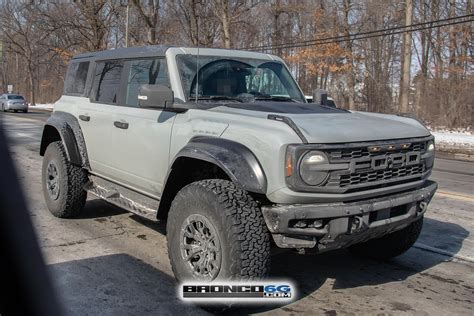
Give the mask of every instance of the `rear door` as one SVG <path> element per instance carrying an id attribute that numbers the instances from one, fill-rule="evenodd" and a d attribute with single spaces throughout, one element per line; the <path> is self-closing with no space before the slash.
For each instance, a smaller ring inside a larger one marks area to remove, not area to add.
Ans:
<path id="1" fill-rule="evenodd" d="M 161 194 L 163 187 L 163 183 L 169 164 L 168 159 L 172 126 L 176 113 L 155 109 L 139 108 L 138 103 L 138 92 L 141 85 L 146 84 L 161 84 L 170 86 L 166 61 L 164 58 L 145 58 L 125 61 L 123 69 L 123 94 L 124 104 L 115 108 L 113 115 L 113 125 L 110 148 L 111 163 L 116 173 L 119 182 L 149 196 L 158 198 Z"/>
<path id="2" fill-rule="evenodd" d="M 106 60 L 104 61 L 97 61 L 93 72 L 92 87 L 89 99 L 85 99 L 81 102 L 77 113 L 86 144 L 90 164 L 92 173 L 114 180 L 119 175 L 113 165 L 114 155 L 112 150 L 114 141 L 112 134 L 114 128 L 114 113 L 123 100 L 121 87 L 124 62 L 123 60 Z"/>

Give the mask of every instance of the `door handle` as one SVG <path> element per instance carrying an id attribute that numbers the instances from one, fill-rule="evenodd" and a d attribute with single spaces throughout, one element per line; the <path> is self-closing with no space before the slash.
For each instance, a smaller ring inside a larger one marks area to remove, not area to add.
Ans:
<path id="1" fill-rule="evenodd" d="M 86 122 L 90 121 L 90 116 L 86 115 L 79 115 L 79 119 L 83 120 L 81 121 L 86 121 Z"/>
<path id="2" fill-rule="evenodd" d="M 118 121 L 114 121 L 114 126 L 121 129 L 128 129 L 129 125 L 129 123 L 125 122 Z"/>

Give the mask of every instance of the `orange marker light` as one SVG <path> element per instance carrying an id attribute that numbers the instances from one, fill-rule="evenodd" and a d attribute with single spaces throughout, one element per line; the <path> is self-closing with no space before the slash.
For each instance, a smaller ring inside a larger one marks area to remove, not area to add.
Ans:
<path id="1" fill-rule="evenodd" d="M 285 165 L 285 173 L 286 177 L 290 177 L 293 173 L 292 157 L 291 154 L 289 154 L 287 153 Z"/>

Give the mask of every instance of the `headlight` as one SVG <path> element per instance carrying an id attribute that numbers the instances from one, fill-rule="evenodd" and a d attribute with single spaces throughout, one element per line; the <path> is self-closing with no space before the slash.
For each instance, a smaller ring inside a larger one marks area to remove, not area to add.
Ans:
<path id="1" fill-rule="evenodd" d="M 326 178 L 329 172 L 321 170 L 321 166 L 328 164 L 328 160 L 325 154 L 321 152 L 317 151 L 311 151 L 304 155 L 300 162 L 299 171 L 301 178 L 305 183 L 309 185 L 314 186 L 321 184 Z"/>
<path id="2" fill-rule="evenodd" d="M 434 153 L 435 149 L 435 146 L 434 141 L 429 141 L 427 145 L 427 152 L 432 153 Z"/>

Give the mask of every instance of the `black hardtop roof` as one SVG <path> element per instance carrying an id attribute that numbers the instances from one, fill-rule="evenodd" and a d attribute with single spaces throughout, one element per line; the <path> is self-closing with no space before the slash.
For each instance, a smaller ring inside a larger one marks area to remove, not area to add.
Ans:
<path id="1" fill-rule="evenodd" d="M 95 52 L 88 52 L 79 54 L 74 56 L 71 62 L 73 62 L 80 59 L 82 61 L 86 59 L 89 60 L 93 59 L 94 60 L 121 59 L 126 58 L 149 57 L 164 57 L 167 49 L 172 46 L 162 45 L 153 45 L 149 46 L 133 47 L 125 48 L 121 48 L 101 51 Z"/>

